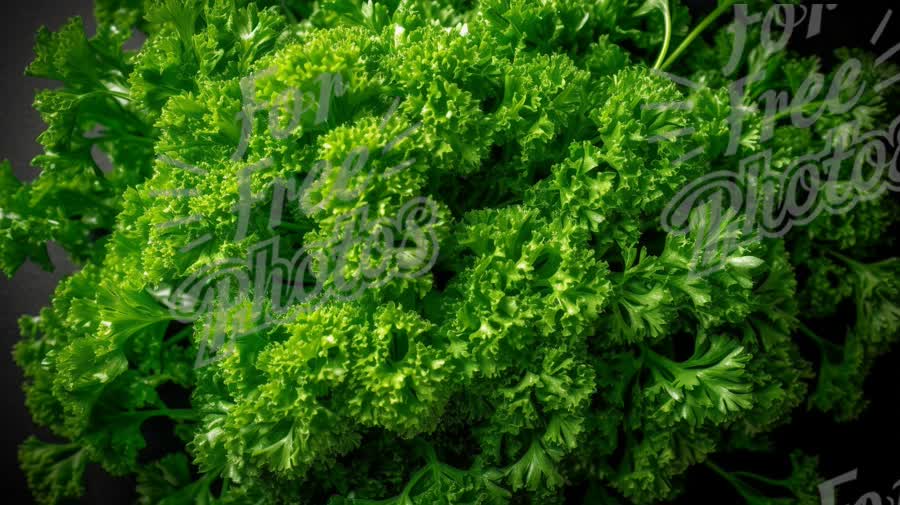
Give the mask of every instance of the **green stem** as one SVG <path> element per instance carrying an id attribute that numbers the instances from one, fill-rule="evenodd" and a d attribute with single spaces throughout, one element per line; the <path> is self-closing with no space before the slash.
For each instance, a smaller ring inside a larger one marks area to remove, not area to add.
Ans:
<path id="1" fill-rule="evenodd" d="M 834 343 L 824 339 L 817 334 L 802 322 L 798 320 L 798 330 L 805 335 L 814 341 L 820 348 L 824 352 L 830 348 L 833 350 L 839 350 L 841 347 Z"/>
<path id="2" fill-rule="evenodd" d="M 666 11 L 663 12 L 665 33 L 663 45 L 656 61 L 653 67 L 655 69 L 659 69 L 667 55 L 670 44 L 672 27 L 671 20 L 671 15 L 668 9 L 668 3 L 666 0 Z"/>
<path id="3" fill-rule="evenodd" d="M 189 325 L 182 329 L 177 333 L 168 339 L 166 342 L 169 346 L 177 343 L 183 340 L 190 335 L 191 335 L 194 329 L 193 325 Z"/>
<path id="4" fill-rule="evenodd" d="M 129 421 L 134 420 L 142 423 L 148 419 L 155 417 L 167 417 L 173 420 L 197 420 L 201 415 L 193 409 L 179 409 L 159 408 L 159 409 L 124 412 L 114 415 L 110 419 L 114 421 L 125 420 Z"/>
<path id="5" fill-rule="evenodd" d="M 784 481 L 773 479 L 750 472 L 738 471 L 733 473 L 734 476 L 749 478 L 768 485 L 776 487 L 787 488 Z"/>
<path id="6" fill-rule="evenodd" d="M 736 3 L 737 0 L 726 0 L 698 24 L 659 68 L 664 70 L 673 64 L 678 58 L 703 31 Z"/>
<path id="7" fill-rule="evenodd" d="M 146 144 L 150 146 L 155 146 L 155 140 L 151 138 L 145 137 L 140 136 L 128 133 L 118 133 L 114 135 L 106 138 L 118 138 L 135 142 Z"/>
<path id="8" fill-rule="evenodd" d="M 165 409 L 160 409 L 136 412 L 146 418 L 159 417 L 168 417 L 173 420 L 196 420 L 198 417 L 198 413 L 193 409 L 173 409 L 163 408 Z"/>
<path id="9" fill-rule="evenodd" d="M 641 361 L 658 370 L 664 370 L 672 374 L 671 365 L 678 365 L 666 357 L 654 351 L 648 347 L 641 345 Z"/>
<path id="10" fill-rule="evenodd" d="M 123 93 L 106 88 L 102 92 L 111 96 L 115 97 L 120 98 L 127 101 L 133 101 L 132 97 L 128 93 Z"/>
<path id="11" fill-rule="evenodd" d="M 784 118 L 796 112 L 801 112 L 811 107 L 818 108 L 824 105 L 828 105 L 834 102 L 834 100 L 820 100 L 813 102 L 805 103 L 799 106 L 787 108 L 787 109 L 780 111 L 770 116 L 765 116 L 762 121 L 774 122 Z"/>
<path id="12" fill-rule="evenodd" d="M 836 251 L 831 250 L 827 250 L 826 253 L 831 256 L 845 263 L 852 268 L 857 268 L 864 265 L 859 262 L 855 260 Z"/>
<path id="13" fill-rule="evenodd" d="M 285 222 L 280 222 L 277 226 L 277 228 L 282 228 L 286 230 L 301 233 L 305 233 L 311 230 L 311 227 L 307 226 L 301 226 L 293 223 Z"/>
<path id="14" fill-rule="evenodd" d="M 732 483 L 734 482 L 734 477 L 729 473 L 725 471 L 720 467 L 713 462 L 709 460 L 704 462 L 705 466 L 706 466 L 722 477 L 728 481 Z"/>
<path id="15" fill-rule="evenodd" d="M 430 463 L 413 474 L 410 480 L 404 488 L 401 494 L 401 498 L 400 503 L 406 503 L 411 493 L 416 485 L 431 469 L 431 465 Z"/>
<path id="16" fill-rule="evenodd" d="M 735 489 L 743 498 L 749 502 L 747 494 L 747 484 L 742 482 L 732 474 L 726 471 L 711 461 L 707 460 L 704 464 L 732 485 Z"/>
<path id="17" fill-rule="evenodd" d="M 120 98 L 124 100 L 131 101 L 132 99 L 129 95 L 119 92 L 110 89 L 105 87 L 100 88 L 84 93 L 78 97 L 79 101 L 84 99 L 93 97 L 98 96 L 109 96 L 117 98 Z"/>

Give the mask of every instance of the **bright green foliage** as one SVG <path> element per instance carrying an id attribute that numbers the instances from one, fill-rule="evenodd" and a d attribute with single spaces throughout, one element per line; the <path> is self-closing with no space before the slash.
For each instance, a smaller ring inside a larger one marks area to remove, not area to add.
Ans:
<path id="1" fill-rule="evenodd" d="M 838 165 L 829 189 L 856 192 L 863 202 L 841 214 L 825 213 L 781 238 L 761 238 L 746 226 L 760 219 L 715 201 L 693 207 L 682 230 L 665 231 L 659 216 L 683 187 L 715 170 L 737 170 L 741 159 L 770 150 L 768 178 L 776 181 L 798 158 L 847 143 L 853 119 L 864 130 L 890 123 L 894 95 L 874 93 L 871 85 L 897 72 L 858 52 L 838 51 L 837 62 L 858 58 L 867 88 L 851 110 L 813 102 L 803 112 L 823 111 L 811 129 L 792 126 L 790 113 L 765 114 L 767 90 L 797 94 L 812 71 L 826 87 L 841 77 L 814 58 L 764 50 L 754 26 L 735 75 L 766 71 L 735 98 L 723 73 L 732 47 L 727 26 L 714 19 L 699 38 L 686 8 L 675 1 L 390 0 L 386 1 L 97 0 L 98 33 L 88 39 L 79 20 L 39 34 L 31 75 L 61 81 L 61 87 L 39 93 L 34 104 L 47 124 L 35 182 L 19 183 L 7 162 L 0 165 L 0 267 L 10 275 L 29 260 L 51 269 L 46 243 L 59 243 L 83 268 L 60 283 L 49 307 L 20 321 L 22 337 L 14 352 L 33 419 L 66 442 L 25 441 L 19 457 L 38 502 L 51 505 L 80 494 L 86 464 L 97 463 L 115 475 L 136 475 L 139 504 L 447 504 L 668 503 L 684 491 L 686 472 L 707 462 L 751 504 L 814 503 L 815 461 L 796 454 L 792 477 L 782 480 L 723 470 L 709 460 L 719 454 L 768 447 L 767 433 L 790 421 L 795 409 L 816 408 L 845 421 L 859 414 L 868 401 L 861 387 L 872 366 L 900 337 L 900 263 L 884 247 L 899 214 L 890 196 L 851 187 L 852 161 Z M 157 416 L 170 420 L 184 449 L 145 464 L 144 422 Z M 121 49 L 136 29 L 148 36 L 137 52 Z M 657 71 L 661 67 L 702 85 L 689 88 Z M 189 397 L 190 406 L 175 409 L 174 389 Z M 206 276 L 232 280 L 203 291 Z"/>

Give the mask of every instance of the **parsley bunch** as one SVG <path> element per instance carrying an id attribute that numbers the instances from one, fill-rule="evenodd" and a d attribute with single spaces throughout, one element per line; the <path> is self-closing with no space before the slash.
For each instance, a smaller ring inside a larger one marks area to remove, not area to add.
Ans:
<path id="1" fill-rule="evenodd" d="M 825 134 L 853 121 L 867 130 L 892 122 L 896 91 L 851 86 L 839 62 L 859 61 L 858 82 L 881 83 L 899 69 L 854 51 L 837 52 L 835 69 L 766 44 L 759 24 L 749 26 L 746 50 L 732 75 L 759 75 L 736 95 L 727 74 L 734 33 L 724 20 L 732 0 L 698 22 L 676 1 L 389 0 L 385 1 L 96 0 L 97 34 L 88 37 L 79 18 L 52 32 L 41 30 L 29 75 L 57 80 L 62 86 L 39 93 L 34 104 L 47 124 L 35 182 L 17 182 L 8 163 L 0 165 L 0 266 L 10 276 L 28 259 L 50 269 L 47 242 L 59 243 L 82 268 L 59 284 L 50 307 L 21 320 L 22 339 L 14 354 L 26 377 L 26 401 L 35 421 L 55 433 L 57 441 L 26 440 L 19 457 L 37 501 L 51 505 L 82 494 L 85 466 L 96 462 L 113 475 L 136 475 L 140 504 L 445 504 L 664 503 L 681 494 L 689 467 L 707 464 L 752 504 L 818 503 L 815 458 L 794 454 L 792 476 L 764 476 L 718 467 L 716 455 L 769 450 L 769 435 L 799 409 L 819 409 L 842 421 L 856 417 L 867 403 L 861 387 L 871 366 L 900 337 L 900 260 L 887 256 L 884 240 L 896 235 L 897 205 L 888 193 L 870 194 L 841 214 L 824 213 L 783 236 L 753 236 L 744 225 L 757 211 L 734 212 L 712 202 L 692 208 L 683 230 L 666 230 L 659 218 L 684 187 L 718 170 L 739 171 L 741 161 L 768 152 L 767 174 L 779 192 L 796 158 L 847 145 L 847 136 Z M 810 127 L 796 127 L 789 112 L 765 114 L 766 93 L 804 94 L 806 76 L 841 93 L 821 103 L 802 103 L 798 112 L 820 114 Z M 166 418 L 182 449 L 150 461 L 143 427 L 150 418 Z M 218 272 L 243 280 L 262 253 L 276 270 L 255 283 L 205 283 Z M 852 192 L 853 158 L 838 162 L 827 188 Z M 720 267 L 698 272 L 698 243 Z M 122 49 L 136 29 L 148 35 L 139 51 Z M 168 393 L 175 389 L 190 396 L 182 406 Z M 96 153 L 109 157 L 112 170 L 101 169 Z M 221 351 L 211 361 L 197 358 L 208 349 Z"/>

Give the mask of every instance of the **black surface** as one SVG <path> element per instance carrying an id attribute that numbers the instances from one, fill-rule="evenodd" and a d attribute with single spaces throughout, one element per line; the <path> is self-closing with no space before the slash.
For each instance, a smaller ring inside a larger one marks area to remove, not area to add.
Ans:
<path id="1" fill-rule="evenodd" d="M 2 16 L 2 45 L 4 53 L 0 62 L 0 75 L 2 79 L 0 99 L 0 159 L 9 159 L 17 176 L 24 180 L 33 179 L 38 173 L 28 162 L 41 151 L 34 138 L 45 128 L 39 115 L 31 106 L 35 90 L 51 86 L 50 82 L 25 77 L 22 72 L 32 59 L 35 33 L 42 24 L 55 30 L 73 15 L 79 15 L 92 24 L 92 2 L 88 0 L 66 0 L 63 7 L 57 2 L 46 0 L 34 0 L 26 3 L 8 4 Z M 0 502 L 14 504 L 28 504 L 33 502 L 27 490 L 24 477 L 17 464 L 17 446 L 30 434 L 37 432 L 24 405 L 24 398 L 21 388 L 22 374 L 12 360 L 11 348 L 19 338 L 17 320 L 21 314 L 33 314 L 46 304 L 56 284 L 64 273 L 73 270 L 64 255 L 54 250 L 53 258 L 58 270 L 53 273 L 44 272 L 29 262 L 10 280 L 0 273 L 0 337 L 2 344 L 0 359 L 2 390 L 3 429 L 1 430 L 0 463 L 2 467 L 2 492 Z M 122 503 L 111 501 L 96 501 L 92 503 Z"/>
<path id="2" fill-rule="evenodd" d="M 876 400 L 859 421 L 839 426 L 824 416 L 798 412 L 792 425 L 778 432 L 776 437 L 784 469 L 789 448 L 797 447 L 820 456 L 822 473 L 827 479 L 856 468 L 860 469 L 859 480 L 841 504 L 853 501 L 866 491 L 878 491 L 884 496 L 900 475 L 900 413 L 897 390 L 900 367 L 900 353 L 895 352 L 878 363 L 868 383 L 867 396 Z M 9 158 L 19 178 L 29 179 L 37 175 L 27 162 L 40 152 L 34 138 L 44 129 L 39 117 L 31 106 L 34 91 L 50 84 L 22 76 L 22 71 L 31 59 L 35 31 L 43 24 L 55 30 L 71 15 L 81 15 L 91 27 L 91 2 L 87 0 L 33 0 L 8 7 L 2 18 L 3 56 L 0 60 L 3 92 L 0 98 L 0 158 Z M 32 503 L 16 459 L 16 447 L 29 433 L 37 433 L 24 406 L 20 383 L 22 378 L 9 353 L 18 338 L 17 319 L 20 314 L 35 313 L 45 304 L 59 278 L 73 268 L 57 253 L 52 255 L 58 268 L 56 273 L 44 273 L 31 264 L 25 266 L 10 281 L 0 274 L 0 334 L 3 349 L 1 355 L 4 424 L 0 453 L 3 475 L 0 502 L 16 504 Z M 825 55 L 842 45 L 869 48 L 878 55 L 900 41 L 900 12 L 896 12 L 879 45 L 872 47 L 868 41 L 889 5 L 900 11 L 894 1 L 844 3 L 835 11 L 826 15 L 821 37 L 794 45 L 801 50 Z M 130 503 L 132 482 L 110 478 L 93 469 L 90 473 L 85 503 L 105 504 Z M 691 487 L 697 490 L 685 503 L 725 505 L 739 500 L 711 500 L 711 496 L 726 496 L 730 491 L 717 477 L 701 469 L 690 472 Z M 737 465 L 776 470 L 770 458 L 764 461 L 728 462 Z M 708 10 L 714 1 L 687 1 L 690 6 Z"/>

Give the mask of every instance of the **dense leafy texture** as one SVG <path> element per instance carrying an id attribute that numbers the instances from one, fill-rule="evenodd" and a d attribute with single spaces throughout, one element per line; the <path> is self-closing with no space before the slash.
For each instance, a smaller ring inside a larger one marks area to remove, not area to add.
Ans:
<path id="1" fill-rule="evenodd" d="M 725 69 L 731 50 L 725 3 L 699 25 L 674 1 L 391 0 L 387 1 L 97 0 L 97 34 L 88 38 L 79 19 L 39 35 L 29 74 L 63 83 L 38 95 L 34 104 L 47 124 L 35 182 L 20 184 L 8 163 L 0 164 L 0 267 L 10 276 L 28 259 L 50 269 L 47 243 L 60 244 L 84 268 L 61 282 L 49 307 L 21 321 L 22 339 L 15 349 L 32 418 L 64 442 L 25 441 L 19 457 L 38 502 L 52 505 L 81 494 L 86 465 L 97 462 L 114 475 L 135 474 L 140 504 L 443 504 L 667 503 L 684 491 L 685 473 L 706 463 L 751 504 L 815 503 L 815 459 L 796 454 L 789 479 L 724 470 L 715 455 L 767 448 L 767 433 L 789 422 L 796 409 L 815 408 L 844 421 L 859 414 L 867 402 L 862 387 L 867 371 L 900 337 L 900 261 L 886 253 L 884 238 L 896 236 L 897 206 L 889 194 L 870 195 L 844 214 L 825 213 L 782 238 L 760 238 L 743 225 L 759 217 L 709 202 L 692 210 L 682 231 L 665 232 L 659 217 L 682 188 L 714 170 L 737 170 L 740 160 L 770 150 L 769 178 L 776 181 L 798 158 L 847 141 L 825 133 L 854 119 L 864 130 L 890 123 L 896 92 L 871 90 L 897 70 L 856 52 L 838 52 L 838 63 L 857 58 L 866 87 L 853 108 L 813 102 L 803 112 L 823 111 L 812 128 L 797 128 L 788 113 L 764 114 L 766 92 L 807 93 L 802 82 L 811 74 L 825 85 L 847 78 L 817 61 L 765 47 L 755 24 L 734 76 L 763 72 L 739 94 L 731 93 Z M 146 464 L 145 422 L 164 417 L 182 448 Z M 849 188 L 853 160 L 838 166 L 834 189 Z M 148 36 L 139 51 L 121 49 L 135 29 Z M 191 291 L 207 277 L 236 281 Z M 273 269 L 255 283 L 254 260 Z M 699 84 L 683 87 L 660 67 Z"/>

